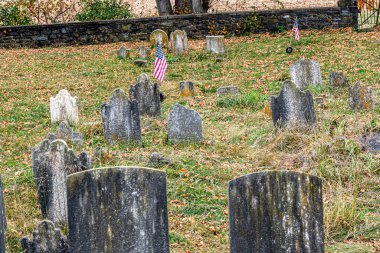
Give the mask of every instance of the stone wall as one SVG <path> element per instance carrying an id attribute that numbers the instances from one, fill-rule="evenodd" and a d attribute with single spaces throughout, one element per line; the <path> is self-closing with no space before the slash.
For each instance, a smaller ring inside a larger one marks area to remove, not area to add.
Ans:
<path id="1" fill-rule="evenodd" d="M 169 32 L 179 29 L 186 31 L 189 38 L 203 38 L 207 35 L 225 35 L 229 36 L 240 35 L 244 33 L 259 24 L 258 29 L 254 29 L 254 32 L 274 32 L 281 28 L 291 29 L 294 17 L 298 17 L 300 29 L 312 29 L 331 28 L 352 27 L 357 25 L 357 13 L 349 8 L 328 7 L 324 8 L 261 11 L 253 12 L 241 12 L 210 14 L 180 15 L 161 17 L 121 20 L 89 22 L 11 27 L 0 27 L 0 47 L 34 47 L 68 45 L 77 45 L 94 44 L 127 41 L 147 40 L 152 31 L 159 28 Z M 261 22 L 252 21 L 257 19 L 251 17 L 257 17 Z"/>

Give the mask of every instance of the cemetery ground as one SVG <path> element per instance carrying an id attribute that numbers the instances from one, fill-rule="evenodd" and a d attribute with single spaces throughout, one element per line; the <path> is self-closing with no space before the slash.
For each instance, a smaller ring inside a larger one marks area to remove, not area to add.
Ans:
<path id="1" fill-rule="evenodd" d="M 31 150 L 50 132 L 55 132 L 57 125 L 50 125 L 49 98 L 64 88 L 79 99 L 80 123 L 74 130 L 84 133 L 84 144 L 80 148 L 70 145 L 78 153 L 83 150 L 91 154 L 94 168 L 118 165 L 131 165 L 146 166 L 151 153 L 159 152 L 164 156 L 172 159 L 171 163 L 156 167 L 167 173 L 167 184 L 171 252 L 228 252 L 228 181 L 242 175 L 264 170 L 285 169 L 308 173 L 323 178 L 325 238 L 327 252 L 380 252 L 380 155 L 366 152 L 360 144 L 360 135 L 370 131 L 380 131 L 380 31 L 361 33 L 343 30 L 301 31 L 301 42 L 290 55 L 284 52 L 289 42 L 289 34 L 283 33 L 231 38 L 226 40 L 227 54 L 224 61 L 216 63 L 215 56 L 205 53 L 205 40 L 189 41 L 189 55 L 178 57 L 165 52 L 169 67 L 165 83 L 160 87 L 167 97 L 162 106 L 162 116 L 158 118 L 142 117 L 143 147 L 125 144 L 109 145 L 103 135 L 100 108 L 103 101 L 107 101 L 116 87 L 127 90 L 140 74 L 145 72 L 152 78 L 154 55 L 153 51 L 146 67 L 136 67 L 131 60 L 116 59 L 116 50 L 123 44 L 135 50 L 143 43 L 121 43 L 89 46 L 34 49 L 0 49 L 0 139 L 1 145 L 0 162 L 7 216 L 7 252 L 20 252 L 20 237 L 29 236 L 41 218 L 31 164 Z M 299 131 L 274 129 L 271 117 L 264 112 L 271 95 L 277 95 L 284 80 L 289 79 L 289 66 L 300 58 L 308 58 L 320 62 L 324 83 L 322 87 L 310 89 L 314 97 L 317 121 L 312 129 Z M 172 144 L 167 142 L 167 117 L 175 102 L 198 111 L 203 119 L 204 140 L 199 144 Z M 349 109 L 347 88 L 333 89 L 329 86 L 329 75 L 332 70 L 344 72 L 352 85 L 358 80 L 371 85 L 373 90 L 374 111 L 353 111 Z M 195 83 L 196 97 L 190 98 L 179 97 L 179 82 L 188 80 Z M 242 96 L 216 96 L 216 88 L 234 84 L 240 87 Z M 98 160 L 94 154 L 98 145 L 103 151 Z"/>

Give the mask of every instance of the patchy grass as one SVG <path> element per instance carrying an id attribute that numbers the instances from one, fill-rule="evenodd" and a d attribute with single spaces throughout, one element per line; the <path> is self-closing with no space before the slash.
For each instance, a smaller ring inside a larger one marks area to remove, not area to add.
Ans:
<path id="1" fill-rule="evenodd" d="M 79 98 L 81 123 L 75 130 L 84 132 L 85 142 L 82 149 L 93 155 L 98 145 L 106 151 L 100 160 L 94 161 L 94 166 L 135 165 L 145 165 L 150 153 L 158 151 L 173 159 L 174 163 L 159 168 L 167 172 L 168 182 L 168 200 L 171 250 L 175 252 L 229 252 L 227 184 L 229 180 L 242 175 L 263 170 L 287 169 L 312 174 L 324 178 L 324 215 L 327 252 L 379 252 L 380 224 L 380 156 L 366 153 L 359 144 L 359 135 L 367 130 L 380 128 L 380 47 L 378 43 L 380 32 L 358 33 L 345 30 L 303 31 L 301 43 L 295 46 L 295 52 L 289 56 L 285 51 L 288 41 L 288 34 L 260 35 L 227 39 L 227 59 L 220 63 L 215 63 L 215 57 L 204 52 L 204 41 L 190 41 L 190 53 L 178 58 L 166 53 L 170 63 L 167 80 L 161 87 L 167 98 L 163 104 L 161 117 L 156 119 L 142 118 L 143 148 L 121 144 L 109 146 L 102 136 L 100 106 L 102 102 L 108 100 L 113 90 L 120 87 L 127 91 L 129 84 L 134 83 L 138 75 L 146 71 L 151 77 L 154 59 L 150 57 L 148 67 L 137 68 L 132 61 L 117 60 L 115 51 L 121 43 L 92 46 L 55 48 L 0 50 L 0 139 L 2 150 L 0 154 L 0 172 L 3 178 L 8 223 L 7 238 L 7 252 L 20 252 L 19 238 L 30 235 L 37 222 L 41 219 L 31 165 L 31 149 L 57 127 L 49 123 L 49 98 L 63 88 Z M 270 95 L 278 93 L 284 80 L 289 79 L 289 66 L 300 57 L 311 58 L 320 62 L 325 86 L 319 89 L 311 89 L 313 95 L 323 100 L 323 106 L 316 105 L 317 121 L 314 128 L 308 131 L 275 131 L 270 118 L 263 112 L 263 108 Z M 176 145 L 167 143 L 167 116 L 175 101 L 198 111 L 203 119 L 205 140 L 199 145 Z M 332 90 L 328 85 L 329 74 L 332 70 L 345 72 L 351 83 L 359 80 L 372 85 L 375 110 L 367 112 L 354 112 L 348 109 L 347 89 Z M 197 95 L 193 98 L 183 98 L 179 96 L 179 81 L 189 80 L 195 82 Z M 215 92 L 218 87 L 234 84 L 239 86 L 243 95 L 239 97 L 217 97 Z M 137 43 L 126 43 L 128 47 L 137 48 Z"/>

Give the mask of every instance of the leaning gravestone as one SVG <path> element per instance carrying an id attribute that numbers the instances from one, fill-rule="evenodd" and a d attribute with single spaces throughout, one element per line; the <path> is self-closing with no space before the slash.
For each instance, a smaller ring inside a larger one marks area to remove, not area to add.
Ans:
<path id="1" fill-rule="evenodd" d="M 302 90 L 306 89 L 309 85 L 322 85 L 322 79 L 320 67 L 319 63 L 308 59 L 299 59 L 295 64 L 290 67 L 290 74 L 291 80 L 298 88 Z"/>
<path id="2" fill-rule="evenodd" d="M 104 252 L 111 253 L 130 252 L 143 253 L 147 252 L 162 253 L 169 253 L 169 242 L 166 185 L 166 174 L 161 171 L 147 168 L 127 167 L 114 167 L 97 169 L 74 174 L 68 177 L 67 185 L 69 221 L 69 233 L 68 237 L 71 253 L 94 252 Z"/>
<path id="3" fill-rule="evenodd" d="M 168 120 L 168 135 L 169 141 L 176 143 L 181 142 L 201 142 L 203 138 L 202 120 L 198 112 L 191 110 L 187 109 L 179 104 L 175 104 L 172 111 L 169 113 Z"/>
<path id="4" fill-rule="evenodd" d="M 272 96 L 271 99 L 271 109 L 273 122 L 276 127 L 295 128 L 303 128 L 312 125 L 315 121 L 314 104 L 312 95 L 310 91 L 302 91 L 297 88 L 295 84 L 289 81 L 285 81 L 278 97 Z"/>
<path id="5" fill-rule="evenodd" d="M 77 97 L 72 97 L 67 90 L 63 89 L 64 90 L 60 90 L 56 97 L 51 97 L 50 100 L 50 106 L 51 122 L 53 123 L 57 123 L 65 121 L 69 123 L 70 124 L 76 124 L 79 122 L 78 109 L 77 101 Z"/>
<path id="6" fill-rule="evenodd" d="M 2 185 L 1 176 L 0 177 L 0 253 L 5 253 L 5 234 L 6 224 L 5 205 L 3 195 Z"/>
<path id="7" fill-rule="evenodd" d="M 150 36 L 149 41 L 152 46 L 156 46 L 158 42 L 159 43 L 160 43 L 162 47 L 164 47 L 168 45 L 169 40 L 168 36 L 166 32 L 160 29 L 157 29 L 153 31 Z"/>
<path id="8" fill-rule="evenodd" d="M 371 110 L 373 107 L 372 93 L 372 89 L 371 86 L 363 86 L 360 81 L 353 86 L 349 87 L 349 104 L 351 109 L 354 110 Z"/>
<path id="9" fill-rule="evenodd" d="M 67 144 L 62 140 L 56 140 L 51 142 L 50 140 L 45 140 L 40 143 L 39 147 L 33 150 L 32 157 L 32 162 L 35 179 L 38 191 L 38 195 L 43 218 L 47 218 L 58 225 L 62 225 L 67 224 L 67 211 L 66 188 L 66 179 L 67 175 L 88 169 L 90 168 L 91 163 L 86 153 L 82 153 L 78 158 L 72 150 L 68 149 Z"/>
<path id="10" fill-rule="evenodd" d="M 124 141 L 129 141 L 134 142 L 138 144 L 142 143 L 141 135 L 140 118 L 138 103 L 137 100 L 129 101 L 128 97 L 122 89 L 116 89 L 111 96 L 109 104 L 103 103 L 101 107 L 103 127 L 104 131 L 105 138 L 112 144 L 119 140 Z"/>
<path id="11" fill-rule="evenodd" d="M 221 87 L 217 89 L 216 93 L 219 95 L 240 95 L 240 91 L 239 87 L 235 86 L 224 86 L 226 87 Z"/>
<path id="12" fill-rule="evenodd" d="M 159 84 L 150 82 L 149 78 L 146 74 L 142 74 L 138 77 L 136 85 L 130 85 L 129 89 L 129 93 L 131 100 L 135 99 L 137 101 L 140 113 L 140 115 L 157 116 L 161 116 L 161 105 L 160 92 L 160 88 Z"/>
<path id="13" fill-rule="evenodd" d="M 185 54 L 188 50 L 188 41 L 186 31 L 176 30 L 170 34 L 170 39 L 172 51 L 175 55 L 180 55 Z"/>
<path id="14" fill-rule="evenodd" d="M 180 96 L 185 97 L 193 97 L 195 94 L 194 87 L 194 83 L 189 81 L 185 81 L 187 82 L 181 82 L 180 85 Z"/>
<path id="15" fill-rule="evenodd" d="M 126 48 L 125 46 L 121 46 L 118 50 L 117 53 L 117 57 L 120 59 L 125 59 L 130 58 L 131 50 Z"/>
<path id="16" fill-rule="evenodd" d="M 341 72 L 331 72 L 330 77 L 330 85 L 335 88 L 344 87 L 349 87 L 349 82 L 346 76 Z"/>
<path id="17" fill-rule="evenodd" d="M 83 145 L 83 134 L 78 132 L 74 132 L 72 128 L 65 122 L 61 122 L 58 127 L 56 133 L 49 133 L 47 139 L 53 141 L 57 139 L 63 139 L 64 141 L 73 143 L 75 145 L 79 146 Z"/>
<path id="18" fill-rule="evenodd" d="M 217 54 L 223 54 L 225 53 L 224 40 L 224 36 L 206 36 L 206 47 L 209 52 Z"/>
<path id="19" fill-rule="evenodd" d="M 287 171 L 266 171 L 243 176 L 229 182 L 229 212 L 230 234 L 230 253 L 253 252 L 261 253 L 274 252 L 303 252 L 324 253 L 322 180 L 317 177 L 295 172 Z"/>
<path id="20" fill-rule="evenodd" d="M 33 232 L 31 239 L 25 237 L 21 239 L 22 252 L 25 253 L 68 253 L 69 251 L 68 249 L 67 238 L 62 234 L 60 229 L 56 228 L 53 222 L 48 220 L 44 220 L 38 224 L 37 230 Z"/>

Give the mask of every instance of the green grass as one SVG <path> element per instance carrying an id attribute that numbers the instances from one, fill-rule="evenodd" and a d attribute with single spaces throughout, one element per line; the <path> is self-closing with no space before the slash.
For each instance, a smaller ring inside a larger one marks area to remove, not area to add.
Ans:
<path id="1" fill-rule="evenodd" d="M 122 88 L 126 91 L 141 73 L 145 72 L 152 76 L 153 52 L 147 66 L 142 68 L 136 67 L 131 60 L 117 60 L 115 52 L 121 43 L 94 46 L 30 49 L 1 50 L 0 82 L 0 173 L 3 179 L 8 222 L 7 239 L 7 252 L 20 252 L 19 238 L 30 235 L 37 223 L 41 219 L 31 165 L 31 150 L 50 132 L 55 132 L 56 126 L 49 123 L 49 98 L 65 87 L 79 99 L 80 123 L 74 130 L 84 133 L 84 144 L 82 148 L 73 147 L 77 153 L 83 150 L 94 156 L 95 148 L 100 145 L 104 151 L 104 156 L 94 162 L 94 167 L 125 165 L 145 166 L 151 152 L 159 152 L 174 161 L 170 164 L 158 168 L 167 173 L 167 186 L 171 252 L 228 252 L 229 246 L 228 231 L 228 181 L 242 175 L 258 171 L 285 168 L 322 177 L 324 184 L 324 205 L 325 239 L 327 252 L 375 252 L 379 250 L 380 208 L 380 156 L 365 152 L 360 146 L 359 134 L 380 128 L 380 78 L 379 45 L 374 42 L 380 36 L 380 32 L 356 33 L 349 30 L 329 30 L 325 31 L 303 31 L 300 44 L 294 45 L 295 51 L 290 55 L 285 52 L 289 37 L 287 33 L 257 35 L 226 39 L 226 61 L 216 62 L 214 56 L 203 51 L 204 41 L 190 41 L 190 50 L 187 55 L 179 57 L 165 53 L 170 63 L 166 80 L 160 89 L 168 96 L 162 106 L 162 116 L 158 118 L 142 118 L 143 148 L 121 143 L 111 146 L 104 140 L 99 106 L 109 98 L 114 89 Z M 278 95 L 283 81 L 289 79 L 289 66 L 299 58 L 310 58 L 321 63 L 324 86 L 309 88 L 313 95 L 323 100 L 323 106 L 315 105 L 317 122 L 310 131 L 275 131 L 271 119 L 262 111 L 272 95 Z M 175 102 L 199 111 L 203 121 L 204 141 L 200 144 L 180 145 L 167 142 L 167 116 Z M 374 111 L 354 112 L 348 108 L 348 89 L 332 89 L 327 85 L 330 71 L 344 71 L 351 83 L 359 80 L 372 85 L 374 98 Z M 194 81 L 197 95 L 193 98 L 179 97 L 179 85 L 180 81 Z M 242 96 L 216 96 L 216 89 L 228 85 L 238 85 Z M 138 43 L 126 43 L 128 47 L 137 49 Z"/>

